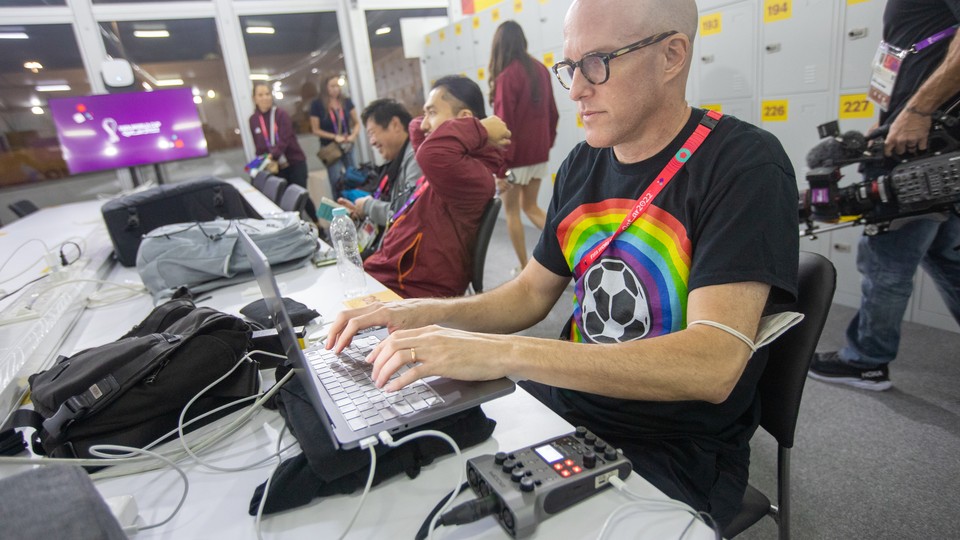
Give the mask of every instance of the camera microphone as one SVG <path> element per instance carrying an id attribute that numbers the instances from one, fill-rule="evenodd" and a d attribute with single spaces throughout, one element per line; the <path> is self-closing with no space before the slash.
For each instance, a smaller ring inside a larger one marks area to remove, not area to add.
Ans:
<path id="1" fill-rule="evenodd" d="M 868 148 L 867 139 L 862 133 L 855 131 L 849 131 L 839 136 L 826 138 L 810 150 L 806 157 L 807 164 L 810 169 L 827 166 L 840 166 L 850 162 L 862 160 Z"/>

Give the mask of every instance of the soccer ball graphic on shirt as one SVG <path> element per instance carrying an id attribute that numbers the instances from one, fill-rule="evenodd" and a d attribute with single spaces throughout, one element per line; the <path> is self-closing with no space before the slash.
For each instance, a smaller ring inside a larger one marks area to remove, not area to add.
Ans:
<path id="1" fill-rule="evenodd" d="M 646 335 L 650 326 L 650 313 L 646 294 L 642 284 L 633 270 L 619 259 L 603 259 L 588 270 L 584 280 L 584 297 L 581 306 L 583 333 L 592 341 L 598 343 L 615 343 L 640 339 Z"/>

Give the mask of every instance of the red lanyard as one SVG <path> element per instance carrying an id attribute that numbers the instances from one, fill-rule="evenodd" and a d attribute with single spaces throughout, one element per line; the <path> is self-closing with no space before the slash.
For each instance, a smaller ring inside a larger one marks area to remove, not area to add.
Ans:
<path id="1" fill-rule="evenodd" d="M 373 194 L 373 198 L 379 200 L 381 195 L 383 192 L 389 180 L 389 177 L 386 173 L 381 180 L 377 189 Z"/>
<path id="2" fill-rule="evenodd" d="M 422 194 L 429 186 L 429 181 L 426 181 L 425 175 L 417 179 L 416 188 L 405 203 L 397 211 L 391 218 L 391 222 L 395 222 Z"/>
<path id="3" fill-rule="evenodd" d="M 267 129 L 262 111 L 258 116 L 261 127 L 261 133 L 267 144 L 268 149 L 276 145 L 276 140 L 277 125 L 274 114 L 276 109 L 272 107 L 271 112 L 271 122 L 273 130 L 268 134 Z"/>
<path id="4" fill-rule="evenodd" d="M 605 239 L 588 252 L 577 264 L 578 273 L 582 275 L 602 254 L 618 235 L 630 227 L 647 209 L 651 203 L 700 146 L 723 115 L 719 112 L 708 110 L 695 130 L 677 153 L 669 162 L 636 202 L 631 212 L 626 215 L 618 229 L 609 237 Z"/>

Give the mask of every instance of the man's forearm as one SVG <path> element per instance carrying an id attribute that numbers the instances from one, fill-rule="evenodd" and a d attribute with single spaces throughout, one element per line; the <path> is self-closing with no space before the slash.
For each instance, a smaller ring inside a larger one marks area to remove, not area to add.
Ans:
<path id="1" fill-rule="evenodd" d="M 938 107 L 951 97 L 960 92 L 960 38 L 959 34 L 953 37 L 944 60 L 909 100 L 905 108 L 905 112 L 927 116 L 931 115 Z"/>
<path id="2" fill-rule="evenodd" d="M 543 320 L 555 303 L 544 301 L 544 295 L 530 291 L 525 281 L 519 278 L 510 281 L 497 288 L 478 295 L 446 299 L 428 299 L 416 300 L 419 308 L 429 310 L 429 318 L 433 323 L 448 327 L 477 332 L 501 334 L 508 334 L 526 329 Z"/>

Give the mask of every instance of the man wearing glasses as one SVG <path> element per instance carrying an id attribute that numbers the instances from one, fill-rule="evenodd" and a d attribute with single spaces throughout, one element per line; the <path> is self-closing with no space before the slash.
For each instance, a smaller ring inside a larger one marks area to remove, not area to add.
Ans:
<path id="1" fill-rule="evenodd" d="M 326 346 L 340 350 L 360 328 L 387 325 L 394 333 L 369 355 L 379 385 L 405 363 L 415 367 L 387 386 L 391 391 L 430 374 L 477 381 L 507 375 L 528 381 L 523 386 L 574 425 L 585 425 L 612 446 L 622 449 L 639 473 L 669 495 L 710 513 L 724 528 L 738 511 L 747 480 L 750 438 L 760 420 L 755 387 L 766 361 L 766 350 L 752 354 L 753 339 L 766 303 L 794 299 L 798 261 L 797 188 L 790 162 L 775 137 L 739 120 L 691 108 L 683 99 L 698 19 L 694 0 L 578 0 L 569 8 L 564 27 L 564 57 L 553 69 L 582 116 L 587 141 L 575 147 L 559 169 L 545 227 L 532 260 L 516 279 L 482 295 L 453 300 L 420 300 L 379 305 L 341 313 L 331 328 Z M 506 335 L 536 324 L 548 314 L 573 277 L 576 305 L 561 341 Z"/>

